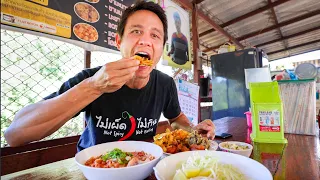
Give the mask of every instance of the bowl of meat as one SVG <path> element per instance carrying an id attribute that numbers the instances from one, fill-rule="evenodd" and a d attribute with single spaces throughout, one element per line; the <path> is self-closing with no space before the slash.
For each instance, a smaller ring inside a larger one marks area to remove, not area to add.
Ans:
<path id="1" fill-rule="evenodd" d="M 90 147 L 79 152 L 75 155 L 75 160 L 80 169 L 86 178 L 90 180 L 100 179 L 117 180 L 128 179 L 135 180 L 139 180 L 147 178 L 152 172 L 154 167 L 158 162 L 163 154 L 163 150 L 158 146 L 152 143 L 145 142 L 139 141 L 119 141 L 115 142 L 105 143 Z"/>

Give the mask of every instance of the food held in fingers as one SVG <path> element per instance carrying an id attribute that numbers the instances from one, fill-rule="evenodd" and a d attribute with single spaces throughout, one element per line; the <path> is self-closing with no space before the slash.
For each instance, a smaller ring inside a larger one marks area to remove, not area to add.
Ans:
<path id="1" fill-rule="evenodd" d="M 134 58 L 135 59 L 140 61 L 140 66 L 151 66 L 153 65 L 153 61 L 148 58 L 150 57 L 146 56 L 142 55 L 144 54 L 138 54 L 140 55 L 135 55 Z"/>

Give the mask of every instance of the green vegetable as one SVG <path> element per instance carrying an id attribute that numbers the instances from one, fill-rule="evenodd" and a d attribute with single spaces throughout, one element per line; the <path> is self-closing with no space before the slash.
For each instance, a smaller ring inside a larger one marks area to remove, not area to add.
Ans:
<path id="1" fill-rule="evenodd" d="M 102 160 L 105 161 L 111 159 L 116 159 L 120 164 L 124 164 L 128 162 L 125 158 L 128 156 L 132 156 L 132 154 L 130 153 L 123 152 L 123 151 L 117 148 L 113 149 L 112 151 L 108 152 L 104 155 L 102 155 Z"/>

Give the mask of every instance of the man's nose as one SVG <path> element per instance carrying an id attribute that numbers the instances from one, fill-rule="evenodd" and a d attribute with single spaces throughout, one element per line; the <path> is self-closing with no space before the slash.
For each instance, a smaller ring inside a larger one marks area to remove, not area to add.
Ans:
<path id="1" fill-rule="evenodd" d="M 150 37 L 146 34 L 145 34 L 141 36 L 138 43 L 140 45 L 146 46 L 150 46 L 151 48 L 151 43 L 152 45 L 151 40 L 152 40 L 151 37 Z"/>

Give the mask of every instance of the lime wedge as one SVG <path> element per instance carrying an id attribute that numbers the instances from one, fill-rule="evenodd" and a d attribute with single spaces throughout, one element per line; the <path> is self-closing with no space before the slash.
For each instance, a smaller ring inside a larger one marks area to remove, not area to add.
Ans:
<path id="1" fill-rule="evenodd" d="M 188 180 L 188 179 L 183 172 L 179 169 L 180 170 L 177 170 L 175 175 L 174 176 L 173 180 Z"/>
<path id="2" fill-rule="evenodd" d="M 187 168 L 183 168 L 183 171 L 187 178 L 190 178 L 198 176 L 200 172 L 200 168 L 195 167 L 189 168 L 190 167 Z"/>
<path id="3" fill-rule="evenodd" d="M 201 170 L 199 174 L 199 176 L 203 176 L 207 177 L 211 174 L 211 170 L 209 168 L 205 168 Z"/>

